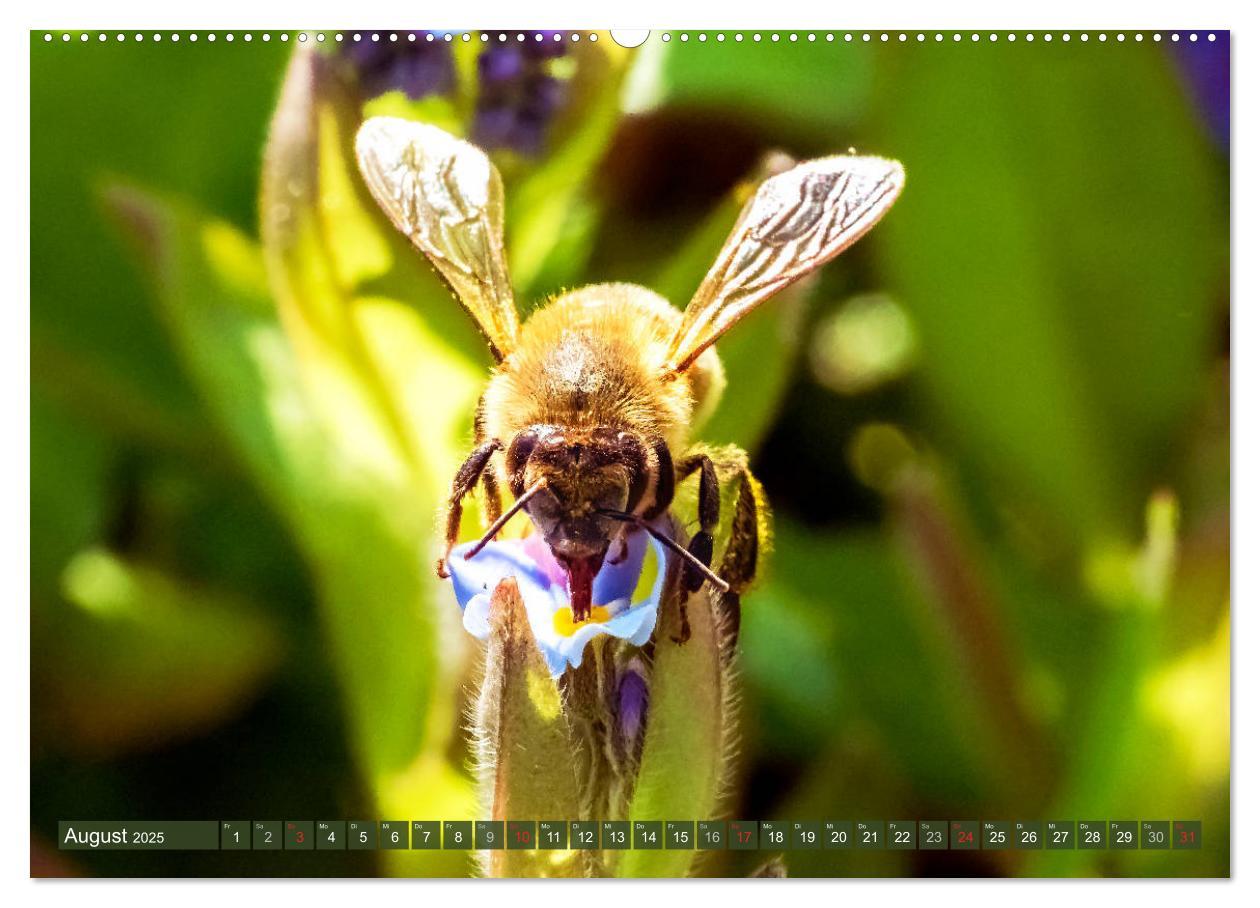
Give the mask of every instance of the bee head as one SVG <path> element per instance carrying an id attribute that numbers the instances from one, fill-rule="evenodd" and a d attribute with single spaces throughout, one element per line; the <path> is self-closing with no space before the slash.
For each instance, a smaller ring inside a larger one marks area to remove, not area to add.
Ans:
<path id="1" fill-rule="evenodd" d="M 567 574 L 574 618 L 581 621 L 590 612 L 592 580 L 602 565 L 612 540 L 624 529 L 624 523 L 606 514 L 633 510 L 643 496 L 648 477 L 646 448 L 635 433 L 609 428 L 577 430 L 554 426 L 532 426 L 517 434 L 508 448 L 506 463 L 511 491 L 518 498 L 537 485 L 524 509 Z"/>

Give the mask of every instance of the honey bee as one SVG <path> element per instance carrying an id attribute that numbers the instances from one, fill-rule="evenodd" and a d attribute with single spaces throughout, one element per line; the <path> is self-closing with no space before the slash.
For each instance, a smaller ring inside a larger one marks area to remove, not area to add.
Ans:
<path id="1" fill-rule="evenodd" d="M 466 557 L 472 558 L 517 512 L 525 511 L 567 576 L 572 618 L 581 622 L 590 616 L 593 579 L 607 558 L 616 559 L 628 532 L 646 530 L 682 559 L 684 589 L 695 593 L 706 581 L 724 594 L 737 595 L 755 574 L 758 540 L 755 485 L 742 463 L 732 536 L 719 571 L 712 570 L 714 534 L 719 518 L 719 475 L 708 453 L 687 450 L 695 416 L 711 408 L 725 383 L 714 343 L 744 315 L 788 285 L 837 256 L 874 226 L 893 204 L 904 184 L 904 170 L 896 160 L 846 155 L 811 160 L 764 180 L 747 202 L 712 267 L 683 312 L 648 288 L 624 283 L 597 284 L 561 293 L 520 323 L 504 256 L 502 179 L 484 151 L 431 125 L 380 116 L 363 123 L 355 139 L 358 165 L 368 188 L 389 219 L 425 255 L 478 325 L 496 362 L 474 418 L 475 447 L 454 478 L 445 512 L 445 550 L 436 569 L 445 578 L 447 558 L 458 537 L 464 498 L 481 482 L 490 526 Z M 698 529 L 683 546 L 657 520 L 670 507 L 678 483 L 698 472 Z M 499 489 L 506 485 L 514 501 L 502 511 Z"/>

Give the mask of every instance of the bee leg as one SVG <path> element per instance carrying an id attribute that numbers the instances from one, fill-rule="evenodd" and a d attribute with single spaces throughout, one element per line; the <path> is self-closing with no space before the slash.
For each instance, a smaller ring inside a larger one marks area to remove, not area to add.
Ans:
<path id="1" fill-rule="evenodd" d="M 502 515 L 502 503 L 499 488 L 499 483 L 494 471 L 489 468 L 482 471 L 481 479 L 484 497 L 482 504 L 484 521 L 487 526 L 493 525 Z"/>
<path id="2" fill-rule="evenodd" d="M 684 460 L 679 467 L 679 480 L 685 479 L 692 473 L 699 469 L 698 512 L 700 528 L 692 537 L 687 550 L 706 566 L 711 566 L 713 555 L 714 533 L 717 528 L 720 515 L 720 491 L 716 471 L 712 461 L 706 454 L 698 454 Z M 699 590 L 706 578 L 693 566 L 687 563 L 684 567 L 683 583 L 685 592 L 689 594 Z"/>
<path id="3" fill-rule="evenodd" d="M 728 654 L 733 653 L 740 629 L 741 594 L 749 587 L 756 575 L 760 543 L 760 506 L 753 479 L 746 469 L 742 468 L 730 535 L 718 573 L 729 585 L 729 590 L 721 595 L 718 606 L 727 636 L 724 646 Z"/>
<path id="4" fill-rule="evenodd" d="M 500 518 L 502 511 L 502 504 L 497 477 L 494 470 L 487 470 L 483 468 L 481 478 L 483 486 L 483 494 L 482 509 L 484 522 L 487 527 L 492 525 Z M 478 402 L 474 418 L 474 444 L 478 449 L 487 441 L 484 424 L 484 411 L 485 405 L 483 396 Z"/>
<path id="5" fill-rule="evenodd" d="M 453 481 L 449 500 L 447 506 L 445 524 L 445 545 L 442 557 L 438 559 L 436 567 L 438 576 L 444 579 L 449 577 L 446 562 L 458 538 L 463 509 L 463 499 L 476 485 L 483 475 L 490 476 L 485 470 L 492 454 L 496 451 L 502 449 L 502 443 L 497 440 L 490 440 L 478 445 L 470 454 L 458 471 Z"/>
<path id="6" fill-rule="evenodd" d="M 692 537 L 687 547 L 688 552 L 707 567 L 712 564 L 714 540 L 713 534 L 717 527 L 720 514 L 720 490 L 715 469 L 710 458 L 702 453 L 687 458 L 678 466 L 677 481 L 681 482 L 699 470 L 698 512 L 700 528 Z M 682 594 L 679 598 L 679 634 L 672 639 L 681 646 L 690 639 L 690 626 L 686 609 L 686 600 L 689 595 L 699 590 L 705 581 L 704 575 L 691 563 L 683 563 Z"/>

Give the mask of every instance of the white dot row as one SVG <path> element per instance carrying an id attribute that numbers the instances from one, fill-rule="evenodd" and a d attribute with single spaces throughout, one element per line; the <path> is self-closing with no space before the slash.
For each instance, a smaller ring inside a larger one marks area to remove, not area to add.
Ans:
<path id="1" fill-rule="evenodd" d="M 1021 34 L 1012 32 L 1000 33 L 924 33 L 920 32 L 874 33 L 865 32 L 860 33 L 825 33 L 821 37 L 825 42 L 833 42 L 837 40 L 871 42 L 874 38 L 881 42 L 889 42 L 891 38 L 899 42 L 906 42 L 912 39 L 918 42 L 924 42 L 929 40 L 961 42 L 965 40 L 997 42 L 1003 39 L 1011 43 L 1022 38 L 1029 43 L 1037 40 L 1037 35 L 1031 32 Z M 751 41 L 760 42 L 767 36 L 771 42 L 778 42 L 784 37 L 790 42 L 798 42 L 803 35 L 787 32 L 786 37 L 774 32 L 765 37 L 760 33 L 751 33 Z M 1103 43 L 1109 40 L 1108 33 L 1081 33 L 1074 37 L 1084 43 L 1093 39 Z M 1123 33 L 1115 33 L 1109 36 L 1122 43 L 1129 37 L 1138 42 L 1145 40 L 1147 34 L 1138 32 L 1127 35 Z M 817 33 L 806 33 L 802 37 L 808 42 L 816 42 L 820 37 Z M 1065 43 L 1074 40 L 1073 33 L 1063 33 L 1057 37 Z M 1177 42 L 1183 38 L 1183 34 L 1174 32 L 1167 35 L 1170 41 Z M 1185 35 L 1191 43 L 1200 40 L 1200 33 L 1192 32 Z M 696 33 L 694 39 L 702 43 L 710 39 L 707 33 Z M 1041 33 L 1042 41 L 1049 42 L 1056 39 L 1055 33 Z M 1161 42 L 1165 36 L 1161 33 L 1154 33 L 1149 35 L 1154 42 Z M 676 36 L 682 42 L 688 42 L 692 36 L 687 33 L 681 33 Z M 726 41 L 727 36 L 723 33 L 717 33 L 712 36 L 718 42 Z M 740 42 L 745 40 L 745 33 L 735 33 L 732 40 Z M 1206 40 L 1213 43 L 1218 39 L 1216 33 L 1206 33 Z M 661 34 L 661 40 L 667 42 L 674 39 L 669 32 Z"/>
<path id="2" fill-rule="evenodd" d="M 1007 42 L 1015 42 L 1022 37 L 1027 42 L 1034 42 L 1038 37 L 1033 33 L 977 33 L 867 33 L 787 33 L 783 35 L 776 33 L 763 34 L 755 32 L 747 37 L 754 42 L 760 42 L 765 38 L 777 43 L 784 38 L 789 42 L 797 42 L 803 38 L 807 42 L 816 42 L 821 38 L 824 42 L 889 41 L 907 42 L 912 39 L 918 42 L 928 41 L 943 42 L 947 40 L 979 42 L 986 39 L 990 42 L 998 42 L 1004 37 Z M 529 39 L 539 42 L 549 39 L 558 43 L 565 38 L 561 33 L 519 33 L 478 34 L 465 32 L 460 34 L 406 33 L 295 33 L 282 32 L 273 36 L 284 43 L 295 37 L 301 43 L 313 38 L 316 42 L 409 41 L 423 40 L 427 42 L 461 40 L 468 43 L 478 37 L 481 42 L 497 41 L 503 43 L 513 40 L 523 42 Z M 1057 36 L 1062 42 L 1095 40 L 1104 43 L 1110 38 L 1123 43 L 1128 37 L 1137 42 L 1142 42 L 1147 35 L 1140 32 L 1129 35 L 1122 33 L 1073 34 L 1065 32 Z M 676 38 L 683 43 L 693 39 L 703 43 L 710 39 L 710 33 L 677 33 Z M 181 33 L 172 33 L 165 36 L 161 33 L 154 33 L 147 37 L 156 43 L 165 39 L 175 43 L 181 41 Z M 202 37 L 209 42 L 215 42 L 219 36 L 214 33 L 187 33 L 185 37 L 190 42 L 196 42 Z M 1170 41 L 1179 42 L 1183 37 L 1182 33 L 1173 32 L 1166 35 Z M 567 35 L 569 42 L 581 41 L 584 35 L 574 32 Z M 1184 35 L 1191 42 L 1198 42 L 1201 35 L 1195 31 Z M 745 33 L 737 32 L 730 36 L 736 43 L 746 40 Z M 274 39 L 271 33 L 262 32 L 257 37 L 265 43 Z M 665 32 L 660 35 L 660 41 L 668 42 L 674 39 L 674 33 Z M 718 42 L 725 42 L 729 35 L 719 32 L 711 35 Z M 1054 33 L 1041 33 L 1042 41 L 1049 42 L 1057 39 Z M 232 33 L 224 33 L 222 37 L 225 42 L 234 42 L 238 36 Z M 251 33 L 244 33 L 239 36 L 244 42 L 252 42 L 256 36 Z M 145 33 L 136 33 L 130 38 L 138 43 L 146 40 Z M 1150 34 L 1151 41 L 1160 42 L 1165 36 L 1159 32 Z M 130 37 L 124 33 L 115 33 L 115 41 L 124 42 Z M 85 32 L 78 35 L 79 42 L 89 42 L 92 36 Z M 61 42 L 71 42 L 72 36 L 68 33 L 60 33 Z M 1217 34 L 1208 32 L 1205 37 L 1208 42 L 1216 42 Z M 96 36 L 97 41 L 106 42 L 110 36 L 99 32 Z M 55 36 L 51 33 L 44 33 L 44 42 L 52 42 Z M 584 36 L 590 41 L 598 40 L 596 33 L 588 33 Z"/>
<path id="3" fill-rule="evenodd" d="M 286 42 L 293 38 L 301 42 L 312 40 L 322 43 L 327 41 L 344 42 L 416 41 L 423 40 L 428 42 L 461 40 L 466 43 L 477 38 L 483 42 L 497 41 L 506 42 L 514 37 L 517 42 L 525 42 L 528 36 L 538 43 L 548 39 L 557 42 L 564 40 L 564 35 L 556 33 L 516 33 L 511 37 L 504 33 L 493 35 L 482 33 L 478 36 L 471 33 L 454 34 L 412 33 L 308 33 L 304 32 L 291 34 L 283 32 L 274 34 L 263 32 L 256 37 L 265 43 L 275 39 Z M 165 39 L 174 42 L 181 41 L 181 33 L 153 33 L 147 38 L 158 43 Z M 201 38 L 213 43 L 220 37 L 214 33 L 199 34 L 188 33 L 182 37 L 191 42 L 196 42 Z M 251 33 L 236 34 L 226 32 L 220 36 L 229 43 L 239 38 L 246 42 L 252 42 L 256 36 Z M 568 34 L 568 39 L 573 42 L 579 42 L 584 36 L 576 32 Z M 146 40 L 145 33 L 136 33 L 130 37 L 132 41 L 141 42 Z M 127 41 L 129 37 L 126 33 L 117 33 L 112 36 L 119 42 Z M 95 38 L 100 42 L 108 42 L 110 35 L 99 32 Z M 87 33 L 81 33 L 78 37 L 80 42 L 88 42 L 93 37 Z M 60 41 L 70 42 L 73 36 L 68 33 L 61 33 Z M 42 38 L 46 42 L 52 42 L 56 37 L 51 33 L 45 33 Z M 598 40 L 596 33 L 590 33 L 585 36 L 591 42 Z"/>

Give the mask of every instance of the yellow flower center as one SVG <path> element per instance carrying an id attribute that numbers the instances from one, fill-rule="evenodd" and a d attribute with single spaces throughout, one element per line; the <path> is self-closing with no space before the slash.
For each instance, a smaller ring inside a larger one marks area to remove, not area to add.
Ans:
<path id="1" fill-rule="evenodd" d="M 587 619 L 575 621 L 570 607 L 562 607 L 553 612 L 553 625 L 557 634 L 564 637 L 571 637 L 576 633 L 577 629 L 588 624 L 607 622 L 611 616 L 607 607 L 603 606 L 593 606 Z"/>

